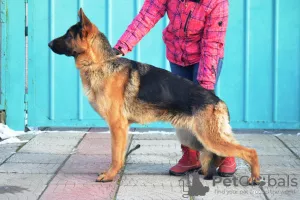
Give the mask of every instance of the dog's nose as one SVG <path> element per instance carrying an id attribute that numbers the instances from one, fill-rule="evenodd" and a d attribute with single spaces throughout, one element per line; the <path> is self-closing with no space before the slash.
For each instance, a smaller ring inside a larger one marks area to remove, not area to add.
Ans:
<path id="1" fill-rule="evenodd" d="M 53 41 L 52 41 L 48 43 L 48 45 L 51 49 L 53 46 Z"/>

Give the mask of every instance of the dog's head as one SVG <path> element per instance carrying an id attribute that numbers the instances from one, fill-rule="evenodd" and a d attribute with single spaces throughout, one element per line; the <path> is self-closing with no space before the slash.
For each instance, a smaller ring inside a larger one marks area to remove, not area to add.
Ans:
<path id="1" fill-rule="evenodd" d="M 98 32 L 99 32 L 97 28 L 86 16 L 81 8 L 80 9 L 78 13 L 80 20 L 79 22 L 69 28 L 66 33 L 62 36 L 51 41 L 48 45 L 54 53 L 59 54 L 63 54 L 67 56 L 71 56 L 75 57 L 86 52 L 88 49 L 93 39 Z"/>

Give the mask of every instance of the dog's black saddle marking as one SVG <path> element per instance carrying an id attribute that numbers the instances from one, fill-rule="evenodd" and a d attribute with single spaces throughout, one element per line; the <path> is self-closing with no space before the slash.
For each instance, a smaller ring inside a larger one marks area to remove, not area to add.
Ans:
<path id="1" fill-rule="evenodd" d="M 167 109 L 175 113 L 182 113 L 192 115 L 194 110 L 197 110 L 203 108 L 209 104 L 215 104 L 219 102 L 219 98 L 210 91 L 203 88 L 186 79 L 180 77 L 171 73 L 166 70 L 149 65 L 138 63 L 132 60 L 131 65 L 134 70 L 138 70 L 140 77 L 140 86 L 139 90 L 138 97 L 142 101 L 150 103 L 162 109 Z"/>

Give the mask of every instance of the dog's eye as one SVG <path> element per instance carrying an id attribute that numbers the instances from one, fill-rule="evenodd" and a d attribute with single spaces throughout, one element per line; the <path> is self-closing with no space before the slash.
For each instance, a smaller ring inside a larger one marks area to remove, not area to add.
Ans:
<path id="1" fill-rule="evenodd" d="M 72 39 L 72 36 L 69 32 L 68 34 L 67 32 L 66 39 Z"/>

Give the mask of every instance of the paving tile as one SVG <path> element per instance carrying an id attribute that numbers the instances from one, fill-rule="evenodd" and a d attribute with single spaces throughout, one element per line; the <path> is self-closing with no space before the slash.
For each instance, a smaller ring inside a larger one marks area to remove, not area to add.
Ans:
<path id="1" fill-rule="evenodd" d="M 73 152 L 75 147 L 76 146 L 72 145 L 66 146 L 68 145 L 59 146 L 48 144 L 50 145 L 41 145 L 27 144 L 18 151 L 18 152 L 27 153 L 31 153 L 48 154 L 69 154 Z"/>
<path id="2" fill-rule="evenodd" d="M 150 175 L 148 174 L 164 175 L 168 175 L 169 173 L 169 169 L 174 165 L 170 164 L 158 164 L 140 163 L 136 163 L 132 164 L 126 164 L 124 174 L 143 174 Z"/>
<path id="3" fill-rule="evenodd" d="M 0 165 L 8 158 L 13 154 L 15 153 L 9 152 L 0 152 Z"/>
<path id="4" fill-rule="evenodd" d="M 290 148 L 300 148 L 300 136 L 294 135 L 279 135 L 281 136 L 276 136 L 281 140 Z"/>
<path id="5" fill-rule="evenodd" d="M 289 156 L 293 155 L 291 151 L 285 147 L 275 147 L 259 146 L 250 146 L 250 147 L 255 149 L 257 152 L 258 156 L 265 156 L 269 155 L 270 156 L 276 156 L 274 155 L 281 156 Z"/>
<path id="6" fill-rule="evenodd" d="M 72 155 L 60 170 L 59 173 L 74 174 L 95 173 L 99 173 L 104 171 L 108 169 L 109 168 L 111 159 L 110 156 L 104 155 Z"/>
<path id="7" fill-rule="evenodd" d="M 136 140 L 134 138 L 131 144 L 131 146 L 136 146 L 134 145 L 140 144 L 142 146 L 149 147 L 147 146 L 153 147 L 151 146 L 157 147 L 161 147 L 178 148 L 176 149 L 180 148 L 181 145 L 179 141 L 175 140 Z"/>
<path id="8" fill-rule="evenodd" d="M 72 174 L 58 173 L 51 182 L 51 185 L 90 185 L 97 185 L 101 184 L 101 183 L 94 181 L 97 179 L 98 175 L 97 173 L 89 174 Z M 114 181 L 116 183 L 118 180 L 120 176 L 118 174 Z"/>
<path id="9" fill-rule="evenodd" d="M 235 135 L 236 139 L 240 142 L 240 144 L 248 146 L 257 146 L 274 147 L 284 147 L 284 145 L 273 135 L 252 134 L 237 134 Z"/>
<path id="10" fill-rule="evenodd" d="M 1 155 L 3 153 L 15 153 L 18 149 L 20 146 L 25 145 L 20 143 L 15 143 L 13 144 L 0 144 L 0 151 Z"/>
<path id="11" fill-rule="evenodd" d="M 41 199 L 110 199 L 114 197 L 120 175 L 111 183 L 96 183 L 97 173 L 108 169 L 111 162 L 110 150 L 111 150 L 110 134 L 91 132 L 87 133 L 79 145 L 77 150 L 73 151 L 77 143 L 83 137 L 84 133 L 73 133 L 52 132 L 38 135 L 34 138 L 17 153 L 0 166 L 0 199 L 37 199 L 45 188 L 48 182 L 57 170 L 62 162 L 70 153 L 74 153 L 55 176 L 44 193 Z M 169 168 L 175 164 L 182 155 L 180 144 L 175 135 L 148 134 L 134 135 L 130 149 L 139 143 L 142 147 L 128 156 L 124 174 L 120 182 L 117 199 L 190 199 L 188 195 L 187 180 L 180 180 L 185 177 L 175 177 L 169 175 Z M 268 175 L 274 176 L 277 181 L 281 178 L 288 175 L 297 179 L 298 187 L 281 187 L 277 185 L 273 186 L 267 182 L 262 191 L 259 187 L 245 186 L 232 184 L 227 187 L 222 183 L 213 186 L 213 181 L 204 180 L 202 175 L 199 179 L 203 185 L 209 187 L 209 191 L 203 196 L 195 196 L 191 199 L 265 199 L 264 194 L 270 199 L 300 199 L 299 189 L 300 181 L 300 161 L 274 135 L 246 134 L 237 134 L 238 141 L 243 145 L 257 149 L 259 156 L 262 175 L 265 179 Z M 242 159 L 237 159 L 237 171 L 234 175 L 238 180 L 250 176 L 249 166 Z M 294 139 L 289 136 L 284 136 L 286 143 L 293 151 L 299 155 L 300 151 L 298 138 Z M 17 145 L 8 145 L 2 152 L 0 147 L 0 164 L 1 156 L 5 158 L 4 154 L 17 149 Z M 229 181 L 233 182 L 231 177 Z"/>
<path id="12" fill-rule="evenodd" d="M 250 174 L 244 173 L 237 173 L 232 177 L 215 177 L 215 180 L 204 180 L 202 174 L 198 177 L 189 176 L 190 184 L 191 186 L 186 188 L 186 192 L 188 195 L 189 190 L 193 192 L 192 185 L 195 184 L 197 189 L 193 191 L 196 192 L 197 193 L 192 195 L 194 200 L 209 199 L 248 199 L 265 199 L 265 198 L 261 190 L 258 186 L 252 186 L 248 185 L 247 181 Z M 205 188 L 202 194 L 198 193 L 202 190 L 200 190 L 201 186 Z M 186 176 L 184 180 L 184 181 L 188 181 Z M 198 183 L 194 180 L 199 179 Z"/>
<path id="13" fill-rule="evenodd" d="M 43 132 L 37 135 L 35 138 L 44 138 L 44 137 L 48 138 L 52 138 L 67 139 L 72 139 L 77 138 L 81 139 L 85 134 L 84 132 L 72 131 L 54 131 L 52 132 Z"/>
<path id="14" fill-rule="evenodd" d="M 18 152 L 8 159 L 7 162 L 16 163 L 29 163 L 42 164 L 59 163 L 63 163 L 63 161 L 69 156 L 66 154 L 45 154 L 27 153 L 20 153 Z"/>
<path id="15" fill-rule="evenodd" d="M 129 155 L 126 161 L 127 165 L 129 162 L 130 164 L 137 163 L 143 163 L 160 164 L 176 164 L 179 160 L 181 157 L 181 155 L 177 155 L 173 154 L 174 155 L 168 155 L 164 154 L 160 155 L 155 154 L 147 155 L 131 154 L 133 155 Z"/>
<path id="16" fill-rule="evenodd" d="M 129 163 L 128 165 L 127 163 L 124 172 L 124 174 L 131 175 L 131 174 L 138 175 L 142 174 L 149 175 L 169 175 L 169 170 L 174 164 L 165 163 L 161 164 L 143 163 L 132 163 L 134 164 Z M 248 166 L 242 161 L 238 162 L 237 163 L 237 170 L 236 174 L 245 174 L 249 175 L 250 173 Z"/>
<path id="17" fill-rule="evenodd" d="M 5 163 L 0 166 L 0 173 L 14 173 L 33 174 L 51 174 L 55 173 L 58 168 L 59 168 L 60 164 L 42 164 L 24 163 Z"/>
<path id="18" fill-rule="evenodd" d="M 291 148 L 292 151 L 299 157 L 300 157 L 300 147 L 296 148 Z"/>
<path id="19" fill-rule="evenodd" d="M 110 163 L 111 161 L 111 155 L 85 155 L 75 154 L 71 156 L 70 157 L 67 162 L 68 163 L 85 163 L 89 164 L 94 163 Z"/>
<path id="20" fill-rule="evenodd" d="M 182 184 L 184 183 L 179 180 L 183 177 L 164 175 L 123 175 L 117 195 L 116 199 L 120 200 L 124 199 L 134 199 L 132 200 L 147 199 L 186 199 L 182 196 L 184 193 Z"/>
<path id="21" fill-rule="evenodd" d="M 167 164 L 171 166 L 176 164 L 179 160 L 182 157 L 178 155 L 179 156 L 160 155 L 129 155 L 126 161 L 127 165 L 129 164 L 133 164 L 128 166 L 130 166 L 130 170 L 132 168 L 134 164 L 150 164 L 152 167 L 152 165 L 161 164 Z M 245 161 L 242 160 L 238 158 L 236 158 L 237 166 L 237 170 L 243 169 L 248 170 L 249 168 Z"/>
<path id="22" fill-rule="evenodd" d="M 85 137 L 79 145 L 76 151 L 77 154 L 98 155 L 107 154 L 111 154 L 111 140 L 109 139 L 96 139 L 98 138 L 92 139 L 87 139 Z"/>
<path id="23" fill-rule="evenodd" d="M 116 199 L 119 200 L 129 200 L 127 199 L 134 200 L 172 200 L 177 199 L 175 200 L 188 199 L 183 197 L 184 193 L 181 187 L 171 187 L 151 186 L 123 186 L 119 188 Z"/>
<path id="24" fill-rule="evenodd" d="M 96 155 L 111 154 L 111 135 L 109 134 L 89 133 L 88 133 L 79 145 L 76 151 L 77 154 Z M 131 135 L 128 136 L 127 149 L 129 145 L 131 140 Z"/>
<path id="25" fill-rule="evenodd" d="M 208 192 L 203 196 L 197 195 L 199 196 L 193 196 L 193 200 L 207 200 L 205 199 L 214 200 L 229 200 L 227 199 L 234 200 L 242 200 L 259 199 L 264 200 L 266 199 L 261 189 L 257 186 L 258 187 L 251 186 L 245 187 L 241 186 L 233 187 L 235 186 L 230 187 L 220 186 L 210 186 Z M 202 184 L 204 185 L 204 187 L 208 185 Z"/>
<path id="26" fill-rule="evenodd" d="M 271 135 L 262 135 L 262 136 L 255 134 L 239 134 L 238 137 L 240 144 L 244 146 L 249 147 L 256 149 L 259 155 L 293 155 L 278 139 Z M 181 156 L 180 142 L 175 140 L 153 140 L 155 139 L 147 140 L 137 140 L 135 135 L 132 142 L 131 147 L 135 146 L 136 144 L 140 144 L 141 148 L 133 152 L 132 155 L 138 154 L 143 155 L 157 154 L 160 155 Z M 140 136 L 145 136 L 143 135 L 137 135 Z"/>
<path id="27" fill-rule="evenodd" d="M 111 134 L 109 133 L 104 133 L 94 132 L 91 132 L 87 133 L 84 139 L 86 140 L 87 139 L 111 139 Z"/>
<path id="28" fill-rule="evenodd" d="M 293 174 L 300 174 L 300 160 L 296 159 L 294 155 L 288 156 L 280 156 L 274 155 L 276 156 L 259 156 L 259 160 L 261 168 L 261 173 L 264 174 L 276 174 L 280 173 Z"/>
<path id="29" fill-rule="evenodd" d="M 265 177 L 266 186 L 263 186 L 263 190 L 264 190 L 269 199 L 287 200 L 294 199 L 300 199 L 300 175 L 291 175 L 293 174 L 285 175 L 280 174 L 278 175 L 263 176 Z"/>
<path id="30" fill-rule="evenodd" d="M 131 144 L 131 148 L 135 147 L 138 144 L 140 144 L 140 148 L 131 153 L 133 154 L 131 155 L 152 155 L 150 154 L 157 155 L 162 155 L 177 156 L 181 156 L 182 154 L 181 146 L 179 142 L 174 140 L 133 140 Z"/>
<path id="31" fill-rule="evenodd" d="M 289 149 L 286 148 L 275 136 L 271 135 L 267 135 L 249 134 L 240 134 L 236 137 L 241 145 L 251 148 L 254 148 L 257 152 L 259 156 L 263 155 L 267 155 L 274 156 L 274 155 L 287 156 L 292 155 L 292 154 Z"/>
<path id="32" fill-rule="evenodd" d="M 266 142 L 264 141 L 273 142 L 278 141 L 278 139 L 272 134 L 235 134 L 235 137 L 239 140 L 243 141 L 244 140 L 248 140 L 259 143 Z"/>
<path id="33" fill-rule="evenodd" d="M 173 144 L 167 145 L 169 144 L 165 144 L 165 146 L 163 141 L 153 140 L 154 143 L 157 143 L 157 145 L 145 145 L 147 142 L 147 140 L 143 140 L 137 141 L 133 140 L 131 146 L 132 149 L 135 145 L 140 144 L 141 146 L 140 148 L 131 153 L 131 155 L 152 155 L 150 154 L 157 155 L 166 155 L 175 156 L 182 155 L 182 151 L 181 150 L 180 145 L 177 141 L 173 141 Z"/>
<path id="34" fill-rule="evenodd" d="M 80 140 L 80 138 L 66 138 L 48 137 L 35 137 L 35 138 L 29 141 L 26 145 L 34 146 L 38 145 L 47 146 L 76 146 Z"/>
<path id="35" fill-rule="evenodd" d="M 117 199 L 190 199 L 190 196 L 188 196 L 188 182 L 186 177 L 177 177 L 165 175 L 124 175 L 122 178 L 117 196 Z M 203 196 L 195 196 L 194 199 L 221 199 L 224 197 L 223 199 L 251 199 L 258 196 L 258 199 L 264 199 L 260 189 L 258 187 L 254 188 L 247 187 L 245 188 L 241 186 L 237 187 L 233 187 L 233 182 L 231 178 L 227 178 L 232 181 L 232 187 L 226 187 L 222 185 L 222 179 L 220 185 L 213 186 L 213 181 L 203 180 L 203 176 L 199 175 L 199 180 L 203 185 L 209 187 L 209 191 Z M 243 196 L 239 195 L 242 192 L 244 192 Z M 222 192 L 226 193 L 220 197 Z M 242 179 L 242 183 L 245 184 L 245 183 Z M 238 194 L 233 193 L 238 191 Z M 192 181 L 191 176 L 190 175 L 190 180 Z M 255 194 L 255 191 L 259 194 Z M 250 192 L 254 193 L 250 195 Z"/>
<path id="36" fill-rule="evenodd" d="M 180 187 L 182 184 L 182 180 L 181 182 L 182 177 L 178 176 L 162 175 L 129 175 L 125 174 L 127 175 L 123 175 L 120 183 L 120 187 L 127 186 L 152 186 L 171 187 Z"/>
<path id="37" fill-rule="evenodd" d="M 46 187 L 47 182 L 51 179 L 52 175 L 40 174 L 0 174 L 0 199 L 3 200 L 26 200 L 33 200 L 37 199 Z"/>
<path id="38" fill-rule="evenodd" d="M 33 134 L 28 133 L 21 135 L 20 135 L 16 137 L 23 141 L 24 140 L 30 140 L 37 136 L 37 134 Z"/>
<path id="39" fill-rule="evenodd" d="M 132 134 L 134 135 L 133 138 L 135 140 L 178 140 L 176 135 L 175 132 L 172 134 L 154 134 L 156 133 L 152 134 Z"/>
<path id="40" fill-rule="evenodd" d="M 86 140 L 89 139 L 111 139 L 111 135 L 110 133 L 96 132 L 92 132 L 94 131 L 90 132 L 86 134 L 84 139 Z M 128 134 L 128 141 L 130 141 L 133 135 L 132 134 Z"/>
<path id="41" fill-rule="evenodd" d="M 239 158 L 236 158 L 236 166 L 237 164 L 236 168 L 237 172 L 236 170 L 235 175 L 241 175 L 250 174 L 250 168 L 248 164 L 243 160 Z"/>
<path id="42" fill-rule="evenodd" d="M 109 128 L 97 128 L 91 127 L 93 128 L 90 128 L 88 132 L 91 133 L 91 132 L 94 133 L 92 132 L 99 133 L 109 133 Z"/>
<path id="43" fill-rule="evenodd" d="M 27 143 L 27 144 L 20 149 L 19 152 L 28 153 L 39 153 L 39 154 L 43 153 L 48 154 L 67 154 L 71 153 L 82 137 L 83 137 L 84 133 L 72 132 L 45 132 L 47 133 L 42 133 L 38 135 Z"/>
<path id="44" fill-rule="evenodd" d="M 74 133 L 79 132 L 87 132 L 91 129 L 89 128 L 76 128 L 75 132 L 73 127 L 48 127 L 44 129 L 43 130 L 43 131 L 52 132 L 72 132 L 72 133 L 76 132 Z"/>
<path id="45" fill-rule="evenodd" d="M 49 185 L 48 187 L 40 199 L 43 200 L 80 200 L 86 199 L 93 200 L 109 200 L 113 199 L 114 195 L 115 195 L 116 185 L 115 183 L 100 183 L 96 184 L 92 184 L 86 185 L 81 184 L 71 185 Z"/>
<path id="46" fill-rule="evenodd" d="M 53 175 L 51 174 L 17 174 L 13 173 L 9 174 L 4 173 L 0 173 L 0 186 L 6 185 L 19 186 L 41 185 L 46 185 Z"/>

